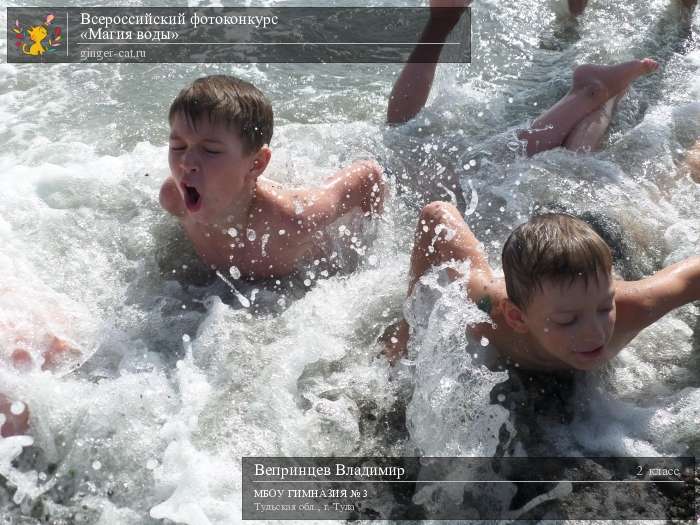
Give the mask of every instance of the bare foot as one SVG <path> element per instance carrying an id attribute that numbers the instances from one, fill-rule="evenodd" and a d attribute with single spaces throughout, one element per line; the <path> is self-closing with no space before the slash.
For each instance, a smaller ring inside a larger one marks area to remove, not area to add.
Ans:
<path id="1" fill-rule="evenodd" d="M 636 60 L 614 65 L 583 65 L 576 68 L 573 75 L 572 84 L 572 91 L 583 91 L 600 100 L 601 105 L 613 97 L 625 91 L 634 80 L 644 75 L 649 74 L 657 70 L 659 66 L 655 61 L 649 58 L 641 60 Z"/>
<path id="2" fill-rule="evenodd" d="M 587 4 L 588 0 L 568 0 L 568 4 L 569 10 L 572 16 L 578 16 L 582 14 Z"/>
<path id="3" fill-rule="evenodd" d="M 409 337 L 409 327 L 405 320 L 401 320 L 389 326 L 384 332 L 378 341 L 384 344 L 384 348 L 383 352 L 392 366 L 401 358 L 405 356 L 407 351 L 407 345 Z"/>
<path id="4" fill-rule="evenodd" d="M 0 394 L 0 436 L 7 437 L 26 434 L 29 426 L 29 411 L 25 404 L 20 401 L 13 401 L 3 394 Z"/>

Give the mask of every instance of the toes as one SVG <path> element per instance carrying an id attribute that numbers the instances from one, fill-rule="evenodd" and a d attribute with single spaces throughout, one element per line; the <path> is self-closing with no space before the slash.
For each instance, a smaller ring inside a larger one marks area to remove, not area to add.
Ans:
<path id="1" fill-rule="evenodd" d="M 641 61 L 645 73 L 650 73 L 657 70 L 659 68 L 659 64 L 657 62 L 650 58 L 646 58 Z"/>

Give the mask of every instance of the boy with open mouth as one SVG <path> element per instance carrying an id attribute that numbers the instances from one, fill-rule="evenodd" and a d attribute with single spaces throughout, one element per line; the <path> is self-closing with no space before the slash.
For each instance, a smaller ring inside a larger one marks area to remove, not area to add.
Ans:
<path id="1" fill-rule="evenodd" d="M 159 199 L 162 207 L 179 219 L 200 258 L 214 269 L 231 270 L 232 275 L 255 279 L 284 276 L 292 273 L 305 261 L 324 258 L 323 246 L 328 225 L 354 210 L 361 210 L 367 218 L 382 212 L 385 188 L 380 167 L 374 161 L 359 161 L 340 171 L 323 187 L 311 189 L 291 189 L 261 177 L 271 158 L 270 144 L 273 128 L 273 113 L 270 103 L 260 91 L 251 84 L 229 76 L 217 75 L 198 79 L 180 92 L 170 107 L 169 165 L 171 173 L 162 186 Z"/>

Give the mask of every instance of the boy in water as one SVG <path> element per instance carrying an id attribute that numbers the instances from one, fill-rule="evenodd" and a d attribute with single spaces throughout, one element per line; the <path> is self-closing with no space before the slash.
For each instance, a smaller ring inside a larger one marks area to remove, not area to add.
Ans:
<path id="1" fill-rule="evenodd" d="M 180 92 L 170 107 L 169 165 L 171 174 L 161 187 L 160 202 L 163 208 L 179 219 L 200 258 L 214 269 L 228 269 L 235 266 L 243 277 L 255 279 L 289 275 L 304 261 L 325 258 L 321 247 L 326 235 L 324 229 L 332 222 L 355 209 L 369 216 L 382 211 L 384 188 L 381 169 L 374 161 L 359 161 L 340 171 L 324 187 L 312 189 L 288 189 L 261 176 L 271 159 L 270 143 L 273 130 L 273 115 L 270 103 L 260 91 L 251 84 L 229 76 L 218 75 L 198 79 Z"/>
<path id="2" fill-rule="evenodd" d="M 648 58 L 610 66 L 584 65 L 577 67 L 573 74 L 572 86 L 568 93 L 551 108 L 532 122 L 529 128 L 520 132 L 518 138 L 526 143 L 526 151 L 529 156 L 550 149 L 561 146 L 574 151 L 590 151 L 598 149 L 600 142 L 610 123 L 615 106 L 635 78 L 654 72 L 658 67 L 657 63 Z M 386 121 L 390 124 L 400 124 L 409 121 L 424 107 L 431 89 L 438 61 L 446 39 L 459 20 L 470 0 L 431 0 L 431 17 L 420 39 L 420 45 L 416 46 L 395 84 L 390 95 Z M 426 45 L 430 42 L 439 42 L 440 44 Z"/>
<path id="3" fill-rule="evenodd" d="M 481 243 L 477 240 L 454 205 L 434 201 L 422 210 L 411 260 L 409 295 L 417 282 L 431 267 L 453 261 L 470 261 L 470 270 L 466 290 L 468 297 L 490 316 L 490 321 L 468 328 L 475 337 L 486 337 L 495 347 L 503 360 L 529 369 L 594 369 L 612 358 L 642 330 L 670 311 L 687 303 L 700 300 L 700 255 L 668 267 L 645 279 L 627 282 L 613 279 L 610 247 L 584 222 L 568 214 L 545 214 L 534 217 L 514 230 L 504 245 L 502 256 L 504 279 L 497 278 L 489 265 Z M 409 335 L 409 325 L 403 320 L 385 333 L 386 355 L 392 363 L 404 353 Z M 452 278 L 458 274 L 455 270 L 449 270 Z"/>

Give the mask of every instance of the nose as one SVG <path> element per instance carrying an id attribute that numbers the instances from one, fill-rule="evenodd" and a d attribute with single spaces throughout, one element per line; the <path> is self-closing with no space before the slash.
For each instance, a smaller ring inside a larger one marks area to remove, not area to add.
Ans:
<path id="1" fill-rule="evenodd" d="M 604 345 L 607 341 L 607 325 L 602 320 L 598 319 L 593 319 L 587 328 L 587 336 L 585 339 L 592 345 L 600 346 Z"/>
<path id="2" fill-rule="evenodd" d="M 190 173 L 199 171 L 199 159 L 194 150 L 187 148 L 180 158 L 180 163 L 183 169 L 186 173 Z"/>

